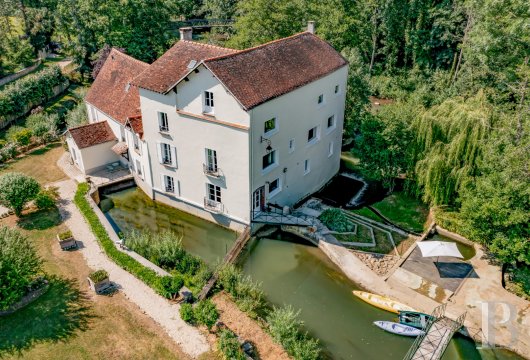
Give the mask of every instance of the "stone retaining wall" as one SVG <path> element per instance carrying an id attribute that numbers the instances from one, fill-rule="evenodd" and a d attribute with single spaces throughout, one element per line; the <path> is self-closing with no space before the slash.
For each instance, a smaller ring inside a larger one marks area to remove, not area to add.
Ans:
<path id="1" fill-rule="evenodd" d="M 30 73 L 36 69 L 41 64 L 42 60 L 38 59 L 34 64 L 15 73 L 6 76 L 2 78 L 0 78 L 0 86 L 2 86 L 8 83 L 16 80 Z"/>

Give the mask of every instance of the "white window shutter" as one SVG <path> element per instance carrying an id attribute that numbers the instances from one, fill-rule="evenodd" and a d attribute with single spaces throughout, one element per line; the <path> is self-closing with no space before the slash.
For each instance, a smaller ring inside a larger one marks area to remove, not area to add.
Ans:
<path id="1" fill-rule="evenodd" d="M 172 166 L 176 168 L 177 166 L 177 160 L 176 147 L 171 146 L 171 156 Z"/>
<path id="2" fill-rule="evenodd" d="M 163 174 L 160 175 L 161 181 L 161 189 L 164 193 L 166 191 L 165 178 Z"/>
<path id="3" fill-rule="evenodd" d="M 157 153 L 158 155 L 159 163 L 161 164 L 163 163 L 162 154 L 162 148 L 161 150 L 162 144 L 160 142 L 156 142 Z"/>

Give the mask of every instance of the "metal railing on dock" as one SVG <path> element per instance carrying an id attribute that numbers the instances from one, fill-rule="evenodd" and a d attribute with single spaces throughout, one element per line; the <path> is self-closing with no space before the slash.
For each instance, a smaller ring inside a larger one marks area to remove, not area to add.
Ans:
<path id="1" fill-rule="evenodd" d="M 432 316 L 428 321 L 424 329 L 424 334 L 416 338 L 416 339 L 407 353 L 404 358 L 404 360 L 437 360 L 441 358 L 454 334 L 457 331 L 463 326 L 466 314 L 464 313 L 458 317 L 456 321 L 450 319 L 445 316 L 446 304 L 442 304 L 434 309 Z"/>

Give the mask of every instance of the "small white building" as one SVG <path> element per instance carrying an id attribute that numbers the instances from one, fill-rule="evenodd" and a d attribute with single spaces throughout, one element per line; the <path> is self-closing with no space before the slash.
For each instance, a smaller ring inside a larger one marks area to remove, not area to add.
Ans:
<path id="1" fill-rule="evenodd" d="M 187 29 L 181 29 L 181 40 L 150 66 L 113 49 L 86 97 L 90 123 L 107 120 L 118 143 L 114 148 L 123 151 L 121 161 L 131 169 L 138 185 L 151 198 L 228 227 L 238 229 L 250 224 L 257 214 L 267 211 L 271 204 L 278 208 L 292 205 L 323 187 L 339 170 L 348 65 L 346 60 L 327 43 L 308 31 L 242 51 L 193 42 Z M 85 126 L 70 130 L 71 138 L 68 143 L 73 157 L 79 147 Z M 92 150 L 84 150 L 76 164 L 86 164 L 85 157 L 92 157 Z M 94 161 L 103 167 L 110 159 L 98 155 Z M 78 165 L 87 174 L 94 168 Z"/>

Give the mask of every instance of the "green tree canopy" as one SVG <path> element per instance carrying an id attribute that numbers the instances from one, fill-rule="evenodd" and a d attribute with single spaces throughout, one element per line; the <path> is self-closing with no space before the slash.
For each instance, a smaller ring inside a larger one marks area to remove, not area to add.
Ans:
<path id="1" fill-rule="evenodd" d="M 29 176 L 19 173 L 13 172 L 0 176 L 0 204 L 1 204 L 13 210 L 17 216 L 20 216 L 25 205 L 36 197 L 40 190 L 40 186 L 36 180 Z"/>
<path id="2" fill-rule="evenodd" d="M 28 287 L 41 271 L 42 262 L 33 246 L 31 242 L 17 230 L 2 226 L 0 229 L 0 310 L 4 310 L 21 299 L 26 293 Z"/>

